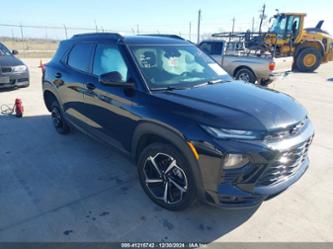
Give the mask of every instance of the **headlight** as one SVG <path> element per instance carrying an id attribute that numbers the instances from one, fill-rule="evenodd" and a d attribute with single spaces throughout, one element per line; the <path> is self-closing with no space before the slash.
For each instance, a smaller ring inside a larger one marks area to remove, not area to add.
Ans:
<path id="1" fill-rule="evenodd" d="M 235 138 L 235 139 L 254 140 L 261 139 L 263 138 L 263 134 L 259 132 L 242 130 L 226 129 L 220 128 L 216 128 L 202 125 L 202 126 L 206 131 L 212 135 L 217 138 L 226 139 Z"/>
<path id="2" fill-rule="evenodd" d="M 224 158 L 224 163 L 223 165 L 225 169 L 232 169 L 239 168 L 243 166 L 249 162 L 249 159 L 245 156 L 241 154 L 227 154 Z"/>
<path id="3" fill-rule="evenodd" d="M 13 66 L 12 69 L 13 72 L 23 72 L 27 70 L 27 66 L 25 65 L 20 65 L 16 66 Z"/>

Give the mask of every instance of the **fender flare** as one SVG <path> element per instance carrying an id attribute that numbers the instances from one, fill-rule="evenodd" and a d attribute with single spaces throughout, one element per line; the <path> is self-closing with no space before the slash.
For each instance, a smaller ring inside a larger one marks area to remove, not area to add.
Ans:
<path id="1" fill-rule="evenodd" d="M 322 41 L 314 39 L 308 39 L 304 41 L 296 47 L 295 55 L 294 57 L 296 58 L 300 52 L 304 49 L 308 47 L 314 47 L 312 46 L 307 45 L 308 42 L 312 43 L 316 43 L 319 44 L 320 50 L 320 51 L 322 55 L 323 56 L 325 52 L 325 47 L 323 43 L 322 42 Z"/>
<path id="2" fill-rule="evenodd" d="M 58 94 L 58 91 L 56 90 L 56 86 L 50 82 L 45 80 L 43 82 L 43 97 L 45 106 L 47 107 L 45 100 L 45 93 L 48 92 L 52 93 L 55 97 L 59 104 L 62 109 L 63 109 L 63 105 L 61 104 L 63 104 Z"/>

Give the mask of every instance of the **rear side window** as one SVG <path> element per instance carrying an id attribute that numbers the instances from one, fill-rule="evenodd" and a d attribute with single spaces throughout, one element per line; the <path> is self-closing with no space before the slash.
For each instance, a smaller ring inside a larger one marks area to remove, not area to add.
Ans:
<path id="1" fill-rule="evenodd" d="M 211 55 L 221 55 L 222 53 L 223 47 L 223 43 L 221 42 L 203 42 L 200 46 L 200 48 L 208 54 Z"/>
<path id="2" fill-rule="evenodd" d="M 89 72 L 89 67 L 93 50 L 94 46 L 93 44 L 78 44 L 74 46 L 69 55 L 68 61 L 68 65 L 78 70 L 85 72 Z"/>

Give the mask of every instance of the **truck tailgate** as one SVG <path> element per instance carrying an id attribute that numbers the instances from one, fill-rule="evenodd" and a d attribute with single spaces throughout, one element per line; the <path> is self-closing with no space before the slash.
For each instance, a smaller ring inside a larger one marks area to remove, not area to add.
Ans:
<path id="1" fill-rule="evenodd" d="M 293 61 L 293 57 L 291 56 L 287 57 L 283 57 L 275 58 L 274 57 L 275 67 L 274 73 L 281 73 L 289 71 L 293 70 L 292 69 Z"/>

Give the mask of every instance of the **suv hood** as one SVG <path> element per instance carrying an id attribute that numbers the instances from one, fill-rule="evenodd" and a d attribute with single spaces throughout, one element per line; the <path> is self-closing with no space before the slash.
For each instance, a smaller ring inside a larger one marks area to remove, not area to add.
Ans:
<path id="1" fill-rule="evenodd" d="M 0 56 L 0 67 L 9 67 L 13 66 L 24 65 L 22 61 L 21 61 L 15 57 L 11 55 L 8 55 L 4 56 Z"/>
<path id="2" fill-rule="evenodd" d="M 183 108 L 175 108 L 171 105 L 169 106 L 172 113 L 194 119 L 203 124 L 224 128 L 246 130 L 258 130 L 263 131 L 281 129 L 304 120 L 307 114 L 305 109 L 291 97 L 277 91 L 253 85 L 253 84 L 236 81 L 235 82 L 221 83 L 201 87 L 182 90 L 167 91 L 156 93 L 160 98 L 181 106 Z"/>

